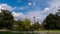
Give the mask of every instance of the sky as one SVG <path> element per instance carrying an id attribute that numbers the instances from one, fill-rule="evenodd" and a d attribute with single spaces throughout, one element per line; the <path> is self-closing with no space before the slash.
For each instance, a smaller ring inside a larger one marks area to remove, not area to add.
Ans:
<path id="1" fill-rule="evenodd" d="M 53 13 L 54 15 L 57 11 L 60 5 L 60 0 L 0 0 L 0 9 L 8 10 L 12 12 L 13 15 L 15 20 L 21 20 L 19 19 L 25 20 L 23 19 L 28 18 L 32 21 L 34 21 L 34 19 L 33 17 L 37 18 L 35 20 L 38 21 L 42 22 L 46 17 L 48 15 L 50 14 L 48 13 Z"/>

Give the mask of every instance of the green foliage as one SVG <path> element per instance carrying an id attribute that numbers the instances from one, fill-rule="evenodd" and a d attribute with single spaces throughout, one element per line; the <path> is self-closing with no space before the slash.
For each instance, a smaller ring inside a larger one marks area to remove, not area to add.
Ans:
<path id="1" fill-rule="evenodd" d="M 44 28 L 49 29 L 60 29 L 60 16 L 59 16 L 55 14 L 56 15 L 52 14 L 49 14 L 46 18 L 43 23 Z"/>
<path id="2" fill-rule="evenodd" d="M 31 25 L 31 21 L 29 19 L 25 19 L 24 22 L 23 26 L 24 24 L 24 29 L 27 30 L 29 30 Z"/>
<path id="3" fill-rule="evenodd" d="M 40 26 L 39 22 L 37 22 L 31 25 L 31 21 L 30 20 L 26 18 L 24 21 L 19 20 L 14 22 L 16 23 L 15 24 L 20 26 L 16 28 L 18 29 L 16 30 L 23 31 L 27 31 L 38 30 L 41 28 L 41 24 Z"/>
<path id="4" fill-rule="evenodd" d="M 11 29 L 13 24 L 14 19 L 13 16 L 12 16 L 10 11 L 6 10 L 1 10 L 2 12 L 0 14 L 0 28 L 4 28 Z"/>
<path id="5" fill-rule="evenodd" d="M 40 26 L 39 22 L 37 22 L 33 24 L 32 23 L 31 30 L 39 30 L 41 28 L 41 24 Z"/>
<path id="6" fill-rule="evenodd" d="M 31 22 L 29 19 L 25 19 L 24 21 L 19 20 L 15 22 L 17 26 L 18 25 L 20 26 L 16 29 L 22 31 L 24 31 L 22 30 L 26 31 L 30 30 Z"/>
<path id="7" fill-rule="evenodd" d="M 24 30 L 23 25 L 23 21 L 19 20 L 17 22 L 16 20 L 14 24 L 19 26 L 17 28 L 16 30 L 23 31 Z"/>

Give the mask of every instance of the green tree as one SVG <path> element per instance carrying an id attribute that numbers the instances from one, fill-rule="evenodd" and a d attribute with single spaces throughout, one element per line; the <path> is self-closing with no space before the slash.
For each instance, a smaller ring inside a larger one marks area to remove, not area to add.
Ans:
<path id="1" fill-rule="evenodd" d="M 25 31 L 26 30 L 30 30 L 31 22 L 30 20 L 26 18 L 24 21 L 23 26 Z"/>
<path id="2" fill-rule="evenodd" d="M 14 18 L 11 13 L 10 11 L 6 10 L 1 10 L 2 12 L 0 14 L 0 28 L 4 28 L 11 29 L 13 25 Z"/>
<path id="3" fill-rule="evenodd" d="M 15 22 L 18 23 L 16 24 L 20 26 L 16 29 L 18 30 L 23 31 L 29 31 L 30 30 L 31 22 L 30 20 L 26 18 L 24 21 L 19 20 Z"/>
<path id="4" fill-rule="evenodd" d="M 32 23 L 31 30 L 39 30 L 41 28 L 41 24 L 40 26 L 39 22 L 35 22 L 33 25 Z"/>
<path id="5" fill-rule="evenodd" d="M 24 30 L 23 25 L 24 27 L 23 21 L 19 20 L 17 22 L 16 20 L 14 24 L 19 26 L 17 28 L 16 30 L 23 31 Z"/>
<path id="6" fill-rule="evenodd" d="M 43 22 L 43 24 L 44 28 L 49 29 L 60 29 L 60 16 L 59 16 L 55 14 L 56 15 L 52 14 L 49 14 Z"/>

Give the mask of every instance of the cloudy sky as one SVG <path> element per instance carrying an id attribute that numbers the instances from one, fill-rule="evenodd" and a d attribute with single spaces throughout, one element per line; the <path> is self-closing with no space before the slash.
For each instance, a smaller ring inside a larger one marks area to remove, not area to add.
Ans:
<path id="1" fill-rule="evenodd" d="M 49 13 L 53 13 L 53 15 L 56 11 L 57 13 L 58 8 L 60 5 L 60 0 L 0 0 L 0 9 L 8 10 L 12 12 L 13 15 L 15 20 L 23 19 L 28 18 L 32 19 L 30 20 L 33 21 L 33 17 L 36 17 L 36 21 L 40 20 L 38 21 L 42 22 L 44 20 Z"/>

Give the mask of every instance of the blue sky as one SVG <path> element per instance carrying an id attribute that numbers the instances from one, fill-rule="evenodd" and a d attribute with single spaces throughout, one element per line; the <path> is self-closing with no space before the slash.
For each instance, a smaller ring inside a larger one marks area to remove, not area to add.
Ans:
<path id="1" fill-rule="evenodd" d="M 10 10 L 11 11 L 13 15 L 15 20 L 23 19 L 28 18 L 32 19 L 30 20 L 33 21 L 33 17 L 35 16 L 36 17 L 36 21 L 40 20 L 39 21 L 41 22 L 45 19 L 48 14 L 51 13 L 55 14 L 57 10 L 60 5 L 60 0 L 0 0 L 0 9 Z"/>
<path id="2" fill-rule="evenodd" d="M 28 12 L 33 10 L 43 10 L 44 8 L 47 7 L 48 4 L 47 4 L 47 0 L 0 0 L 0 4 L 7 4 L 13 7 L 17 7 L 18 9 L 14 10 L 14 11 L 16 11 L 16 12 L 23 12 L 23 13 Z M 22 9 L 19 9 L 18 7 L 22 8 Z M 23 10 L 23 8 L 26 8 L 26 9 Z M 35 6 L 34 4 L 36 4 Z M 33 6 L 34 5 L 34 6 Z M 27 8 L 26 7 L 27 7 Z M 36 8 L 37 7 L 37 8 Z"/>

